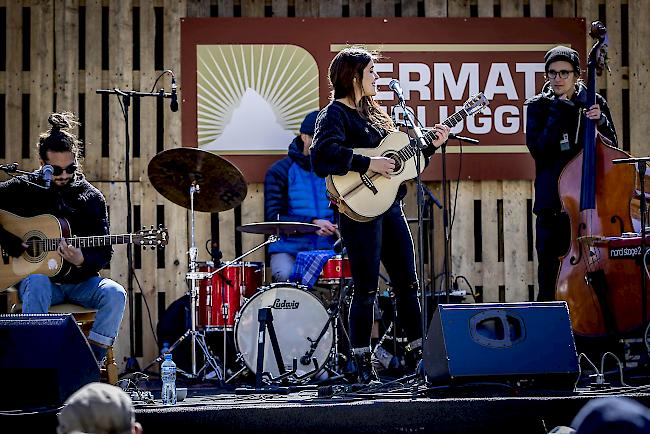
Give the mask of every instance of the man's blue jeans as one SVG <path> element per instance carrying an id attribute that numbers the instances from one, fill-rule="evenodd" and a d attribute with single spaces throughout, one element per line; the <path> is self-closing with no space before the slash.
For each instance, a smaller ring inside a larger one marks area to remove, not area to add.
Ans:
<path id="1" fill-rule="evenodd" d="M 35 274 L 29 276 L 22 281 L 19 287 L 19 294 L 23 304 L 23 313 L 47 313 L 50 306 L 62 303 L 66 301 L 86 307 L 97 310 L 94 323 L 88 339 L 103 346 L 112 346 L 117 335 L 123 315 L 126 303 L 126 292 L 121 285 L 112 280 L 98 276 L 77 284 L 61 284 L 53 283 L 47 275 Z"/>

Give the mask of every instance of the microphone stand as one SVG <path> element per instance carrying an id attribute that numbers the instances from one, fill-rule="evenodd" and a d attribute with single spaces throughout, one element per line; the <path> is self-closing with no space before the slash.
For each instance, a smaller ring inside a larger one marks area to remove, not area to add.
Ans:
<path id="1" fill-rule="evenodd" d="M 399 104 L 403 111 L 407 127 L 411 129 L 415 134 L 416 152 L 415 156 L 416 160 L 416 168 L 417 174 L 416 178 L 417 192 L 417 205 L 418 231 L 417 246 L 418 256 L 417 277 L 420 284 L 420 301 L 422 312 L 422 318 L 421 322 L 422 330 L 422 340 L 424 340 L 427 330 L 426 317 L 427 319 L 426 292 L 424 288 L 424 271 L 423 244 L 423 208 L 424 204 L 423 187 L 421 176 L 422 169 L 421 166 L 422 150 L 428 146 L 419 127 L 415 123 L 410 113 L 406 108 L 405 101 L 400 92 L 396 92 Z"/>
<path id="2" fill-rule="evenodd" d="M 129 108 L 133 98 L 155 97 L 156 98 L 172 98 L 172 94 L 164 92 L 163 88 L 156 92 L 142 92 L 131 90 L 123 90 L 116 87 L 112 89 L 100 89 L 96 90 L 96 94 L 108 94 L 117 96 L 122 110 L 125 127 L 125 176 L 126 190 L 127 212 L 127 233 L 132 233 L 132 222 L 133 224 L 130 178 L 130 144 L 129 121 Z M 127 293 L 129 309 L 129 330 L 130 356 L 127 360 L 125 368 L 125 372 L 136 372 L 141 370 L 135 355 L 135 348 L 134 311 L 133 282 L 134 273 L 133 266 L 133 250 L 131 244 L 126 244 L 127 260 Z"/>

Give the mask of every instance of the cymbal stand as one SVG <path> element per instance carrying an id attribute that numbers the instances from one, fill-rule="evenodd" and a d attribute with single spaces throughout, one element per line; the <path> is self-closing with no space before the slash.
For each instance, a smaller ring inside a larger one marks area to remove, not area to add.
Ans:
<path id="1" fill-rule="evenodd" d="M 203 353 L 206 361 L 206 365 L 210 365 L 215 372 L 219 380 L 223 381 L 224 375 L 217 362 L 206 344 L 204 334 L 196 330 L 196 310 L 198 295 L 198 281 L 206 278 L 207 273 L 202 273 L 198 272 L 198 263 L 197 261 L 198 249 L 195 242 L 195 224 L 194 195 L 200 192 L 200 185 L 194 180 L 189 188 L 190 200 L 191 224 L 191 243 L 188 251 L 189 257 L 189 266 L 190 272 L 186 273 L 186 277 L 190 282 L 190 329 L 175 343 L 170 347 L 170 351 L 174 346 L 188 335 L 190 336 L 191 350 L 191 366 L 192 370 L 191 374 L 194 378 L 198 376 L 196 368 L 196 347 L 197 341 Z"/>

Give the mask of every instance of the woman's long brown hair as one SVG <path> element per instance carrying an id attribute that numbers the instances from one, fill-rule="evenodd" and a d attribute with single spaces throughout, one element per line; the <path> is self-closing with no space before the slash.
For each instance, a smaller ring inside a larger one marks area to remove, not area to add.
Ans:
<path id="1" fill-rule="evenodd" d="M 372 53 L 362 47 L 355 46 L 346 48 L 339 52 L 330 63 L 328 76 L 330 84 L 332 88 L 332 99 L 348 98 L 356 102 L 355 96 L 354 79 L 356 78 L 361 84 L 363 77 L 363 72 L 365 68 L 371 61 L 379 58 L 379 53 Z M 379 105 L 372 97 L 363 95 L 356 108 L 360 115 L 364 118 L 368 120 L 374 125 L 387 131 L 391 131 L 395 130 L 395 126 L 389 116 L 381 109 Z"/>

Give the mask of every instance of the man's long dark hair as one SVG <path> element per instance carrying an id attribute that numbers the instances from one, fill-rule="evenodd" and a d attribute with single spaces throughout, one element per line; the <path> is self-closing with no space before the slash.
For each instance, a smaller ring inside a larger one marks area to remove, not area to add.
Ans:
<path id="1" fill-rule="evenodd" d="M 361 85 L 362 81 L 364 68 L 371 62 L 379 58 L 378 53 L 372 53 L 362 47 L 355 46 L 346 48 L 339 52 L 330 63 L 328 75 L 329 81 L 332 88 L 331 99 L 347 98 L 356 102 L 355 95 L 354 79 L 356 78 Z M 363 95 L 357 106 L 357 110 L 362 117 L 369 120 L 372 124 L 390 132 L 395 129 L 393 122 L 387 114 L 381 109 L 379 105 L 371 96 Z"/>

